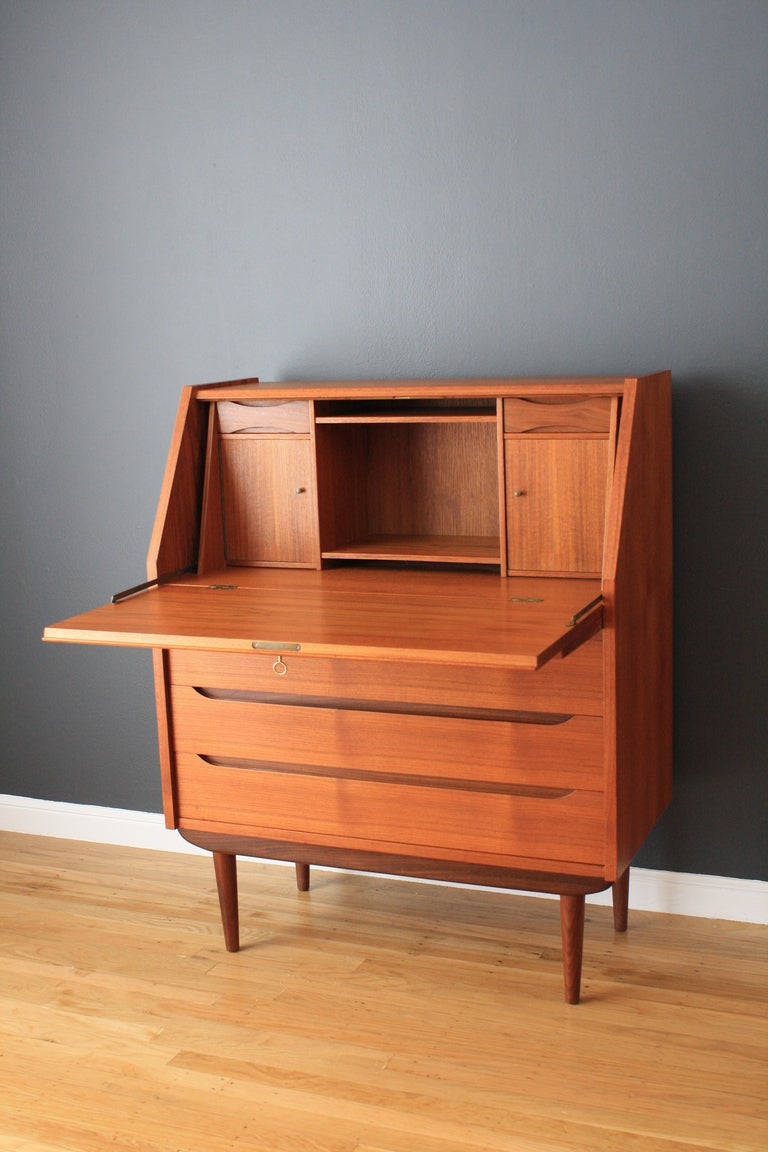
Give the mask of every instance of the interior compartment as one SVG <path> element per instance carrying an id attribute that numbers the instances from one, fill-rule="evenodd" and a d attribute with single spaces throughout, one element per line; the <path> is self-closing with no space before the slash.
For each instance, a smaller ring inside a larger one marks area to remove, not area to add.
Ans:
<path id="1" fill-rule="evenodd" d="M 491 422 L 476 421 L 317 423 L 316 442 L 321 555 L 326 559 L 430 559 L 459 562 L 499 564 L 499 490 L 495 415 Z"/>

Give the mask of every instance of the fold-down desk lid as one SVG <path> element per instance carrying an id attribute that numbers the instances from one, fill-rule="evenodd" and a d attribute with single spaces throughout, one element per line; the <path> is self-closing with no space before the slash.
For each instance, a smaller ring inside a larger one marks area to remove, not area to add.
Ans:
<path id="1" fill-rule="evenodd" d="M 321 571 L 287 569 L 229 568 L 216 572 L 178 577 L 45 628 L 44 640 L 110 645 L 239 652 L 255 650 L 323 656 L 536 669 L 555 655 L 576 646 L 602 626 L 600 584 L 599 580 L 519 577 L 501 579 L 498 574 L 394 569 L 340 568 Z"/>

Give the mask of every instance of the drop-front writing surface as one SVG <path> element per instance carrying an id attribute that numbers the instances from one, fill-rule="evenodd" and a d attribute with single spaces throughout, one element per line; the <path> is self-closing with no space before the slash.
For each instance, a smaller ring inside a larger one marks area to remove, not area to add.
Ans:
<path id="1" fill-rule="evenodd" d="M 598 627 L 602 604 L 599 581 L 530 579 L 507 581 L 485 572 L 391 570 L 379 566 L 346 566 L 319 572 L 231 567 L 206 573 L 182 575 L 62 622 L 47 631 L 46 638 L 126 646 L 248 652 L 265 649 L 315 655 L 398 661 L 409 659 L 435 664 L 536 669 Z"/>
<path id="2" fill-rule="evenodd" d="M 235 854 L 295 860 L 300 888 L 307 887 L 311 862 L 560 893 L 567 1000 L 579 998 L 584 894 L 613 885 L 616 926 L 625 927 L 629 863 L 670 798 L 671 595 L 669 374 L 643 378 L 283 383 L 248 381 L 184 389 L 149 553 L 148 586 L 46 630 L 46 639 L 153 647 L 166 823 L 214 854 L 227 948 L 238 947 Z"/>

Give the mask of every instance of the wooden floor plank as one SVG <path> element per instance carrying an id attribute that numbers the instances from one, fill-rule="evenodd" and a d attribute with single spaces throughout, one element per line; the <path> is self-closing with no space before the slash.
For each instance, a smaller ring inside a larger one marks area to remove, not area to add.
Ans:
<path id="1" fill-rule="evenodd" d="M 87 1152 L 107 1146 L 137 1152 L 232 1152 L 652 1152 L 762 1152 L 768 1145 L 768 965 L 766 928 L 643 913 L 631 914 L 628 935 L 614 935 L 608 908 L 589 907 L 583 1003 L 575 1008 L 562 1003 L 558 907 L 554 901 L 318 871 L 309 893 L 297 894 L 291 868 L 243 861 L 239 867 L 244 948 L 230 955 L 222 945 L 212 865 L 208 859 L 0 833 L 0 1152 Z"/>

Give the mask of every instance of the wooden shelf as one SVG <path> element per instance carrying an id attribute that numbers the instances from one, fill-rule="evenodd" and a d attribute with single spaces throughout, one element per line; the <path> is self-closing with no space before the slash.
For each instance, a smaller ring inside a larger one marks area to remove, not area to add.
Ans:
<path id="1" fill-rule="evenodd" d="M 355 560 L 379 560 L 444 563 L 500 564 L 500 540 L 496 537 L 456 536 L 430 536 L 376 535 L 322 552 L 323 559 Z"/>
<path id="2" fill-rule="evenodd" d="M 496 413 L 486 408 L 439 408 L 441 409 L 363 412 L 329 415 L 320 415 L 316 417 L 316 424 L 393 424 L 416 423 L 496 423 Z"/>

